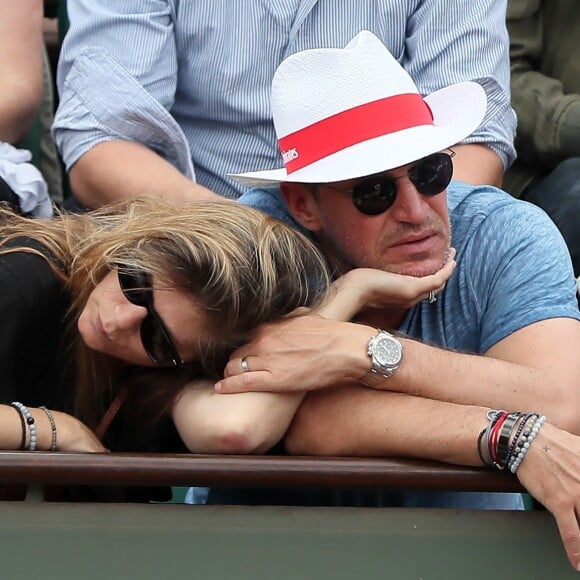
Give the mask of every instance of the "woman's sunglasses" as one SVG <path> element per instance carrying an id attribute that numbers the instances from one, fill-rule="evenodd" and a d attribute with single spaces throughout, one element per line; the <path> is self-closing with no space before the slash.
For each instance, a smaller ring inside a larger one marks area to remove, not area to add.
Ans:
<path id="1" fill-rule="evenodd" d="M 327 184 L 319 184 L 318 187 L 324 187 L 352 195 L 353 202 L 358 211 L 364 214 L 373 216 L 383 213 L 393 206 L 397 196 L 397 181 L 401 176 L 394 177 L 382 174 L 360 180 L 351 190 L 342 190 Z M 406 174 L 419 193 L 426 196 L 434 196 L 443 192 L 447 187 L 452 179 L 453 169 L 452 159 L 456 153 L 438 152 L 422 159 L 413 164 Z"/>
<path id="2" fill-rule="evenodd" d="M 129 270 L 117 265 L 117 272 L 121 290 L 128 301 L 135 305 L 146 308 L 147 316 L 143 319 L 140 330 L 140 335 L 143 346 L 148 355 L 156 365 L 177 367 L 184 364 L 166 326 L 154 307 L 152 279 L 148 273 L 141 271 Z"/>

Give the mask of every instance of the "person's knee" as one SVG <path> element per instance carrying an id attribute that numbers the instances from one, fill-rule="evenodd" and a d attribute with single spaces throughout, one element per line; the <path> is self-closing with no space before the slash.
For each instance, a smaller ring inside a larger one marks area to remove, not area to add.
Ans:
<path id="1" fill-rule="evenodd" d="M 560 162 L 552 171 L 552 176 L 561 178 L 574 183 L 579 182 L 580 172 L 580 157 L 571 157 Z"/>
<path id="2" fill-rule="evenodd" d="M 580 209 L 580 157 L 572 157 L 561 162 L 549 173 L 535 182 L 523 193 L 522 198 L 542 207 L 553 218 L 557 215 L 561 216 L 563 211 L 567 213 L 571 210 L 576 217 Z"/>

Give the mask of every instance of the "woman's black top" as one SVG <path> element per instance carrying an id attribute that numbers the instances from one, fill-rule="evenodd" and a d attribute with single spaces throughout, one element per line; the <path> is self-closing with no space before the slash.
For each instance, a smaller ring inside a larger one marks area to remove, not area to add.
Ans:
<path id="1" fill-rule="evenodd" d="M 46 259 L 31 253 L 21 251 L 0 255 L 0 402 L 5 403 L 17 400 L 28 406 L 46 405 L 50 408 L 70 411 L 71 399 L 72 344 L 66 340 L 66 314 L 69 303 L 69 296 L 63 285 L 51 268 Z M 20 238 L 17 244 L 39 247 L 36 242 Z"/>
<path id="2" fill-rule="evenodd" d="M 0 404 L 18 400 L 30 408 L 45 405 L 51 409 L 71 412 L 74 383 L 74 349 L 68 330 L 67 311 L 70 301 L 70 296 L 46 260 L 35 254 L 21 251 L 0 255 Z M 154 427 L 147 427 L 132 420 L 130 409 L 122 408 L 111 425 L 103 441 L 109 449 L 119 451 L 161 451 L 183 452 L 184 448 L 170 419 L 166 419 Z M 134 501 L 147 501 L 152 498 L 162 501 L 169 499 L 167 489 L 136 488 L 123 490 L 123 496 Z M 20 238 L 17 246 L 27 245 L 42 250 L 36 241 Z"/>

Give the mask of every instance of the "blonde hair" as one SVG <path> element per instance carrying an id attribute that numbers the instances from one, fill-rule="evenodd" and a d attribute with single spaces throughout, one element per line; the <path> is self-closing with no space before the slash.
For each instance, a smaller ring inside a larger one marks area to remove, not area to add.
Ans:
<path id="1" fill-rule="evenodd" d="M 127 202 L 120 202 L 87 214 L 62 214 L 50 220 L 31 220 L 19 217 L 5 209 L 0 209 L 0 253 L 23 251 L 35 253 L 47 259 L 68 288 L 71 296 L 70 323 L 77 340 L 77 384 L 75 390 L 76 409 L 79 415 L 93 427 L 98 420 L 120 369 L 114 359 L 88 349 L 78 337 L 76 323 L 94 287 L 117 265 L 146 272 L 169 287 L 185 291 L 204 309 L 213 336 L 199 363 L 202 373 L 215 376 L 221 369 L 232 349 L 247 340 L 256 325 L 287 315 L 300 306 L 314 306 L 320 302 L 328 285 L 328 275 L 324 258 L 309 240 L 283 223 L 250 208 L 226 201 L 179 204 L 158 199 L 141 198 Z M 164 398 L 166 409 L 188 376 L 181 372 L 183 378 Z M 23 246 L 22 238 L 30 238 L 42 245 L 40 249 Z M 157 375 L 178 376 L 165 369 Z"/>

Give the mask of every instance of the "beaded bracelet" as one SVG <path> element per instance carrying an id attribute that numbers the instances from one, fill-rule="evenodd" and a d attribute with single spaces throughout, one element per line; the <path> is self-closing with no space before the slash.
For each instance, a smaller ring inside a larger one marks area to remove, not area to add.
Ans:
<path id="1" fill-rule="evenodd" d="M 55 421 L 53 416 L 50 410 L 45 406 L 40 406 L 39 408 L 44 411 L 48 418 L 51 426 L 51 444 L 50 451 L 55 452 L 57 448 L 57 430 Z"/>
<path id="2" fill-rule="evenodd" d="M 25 419 L 24 415 L 21 411 L 16 402 L 13 402 L 9 405 L 14 408 L 18 414 L 21 424 L 22 433 L 20 446 L 19 447 L 20 451 L 25 449 L 26 435 L 27 432 Z"/>
<path id="3" fill-rule="evenodd" d="M 528 450 L 534 440 L 537 436 L 542 426 L 546 420 L 546 417 L 542 415 L 535 421 L 529 435 L 527 437 L 525 434 L 520 438 L 509 467 L 510 471 L 514 474 L 516 473 Z"/>
<path id="4" fill-rule="evenodd" d="M 14 402 L 10 404 L 17 408 L 23 417 L 30 431 L 30 436 L 28 448 L 29 451 L 36 451 L 36 443 L 37 439 L 36 432 L 35 420 L 30 411 L 26 406 L 19 402 Z"/>
<path id="5" fill-rule="evenodd" d="M 540 416 L 536 413 L 528 413 L 523 415 L 521 420 L 518 426 L 515 434 L 509 447 L 505 460 L 505 464 L 509 466 L 514 454 L 523 431 L 527 430 L 527 426 L 530 421 L 536 421 L 534 420 Z"/>

